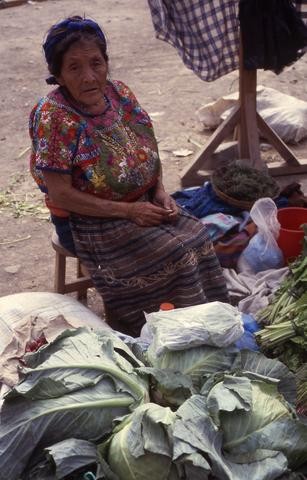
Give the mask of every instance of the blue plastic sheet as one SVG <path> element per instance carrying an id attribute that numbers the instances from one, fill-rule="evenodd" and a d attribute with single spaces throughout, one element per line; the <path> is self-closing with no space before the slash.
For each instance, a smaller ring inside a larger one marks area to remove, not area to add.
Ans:
<path id="1" fill-rule="evenodd" d="M 236 347 L 241 350 L 246 349 L 254 351 L 259 351 L 259 347 L 256 342 L 254 334 L 256 331 L 260 330 L 260 327 L 253 316 L 249 314 L 242 314 L 243 323 L 244 329 L 244 333 L 241 338 L 234 343 Z"/>

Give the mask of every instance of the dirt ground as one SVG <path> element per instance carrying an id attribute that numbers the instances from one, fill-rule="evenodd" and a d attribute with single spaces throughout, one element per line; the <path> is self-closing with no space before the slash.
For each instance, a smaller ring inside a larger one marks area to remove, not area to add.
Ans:
<path id="1" fill-rule="evenodd" d="M 0 29 L 1 33 L 0 52 L 1 63 L 0 76 L 0 97 L 1 113 L 0 136 L 0 160 L 1 166 L 0 189 L 0 296 L 29 291 L 53 291 L 54 255 L 50 241 L 52 230 L 42 196 L 36 187 L 28 171 L 29 144 L 28 129 L 28 116 L 34 103 L 50 89 L 45 82 L 47 72 L 41 48 L 43 38 L 50 25 L 70 14 L 84 14 L 93 18 L 104 28 L 108 38 L 111 73 L 113 78 L 120 79 L 130 86 L 143 106 L 151 114 L 159 143 L 160 153 L 164 169 L 164 180 L 169 193 L 180 188 L 180 172 L 210 136 L 210 132 L 203 132 L 194 113 L 200 106 L 213 101 L 225 94 L 238 90 L 238 72 L 233 72 L 213 82 L 206 83 L 185 67 L 175 49 L 166 43 L 156 39 L 147 2 L 143 0 L 93 0 L 86 2 L 79 0 L 48 0 L 41 2 L 30 1 L 25 5 L 0 10 Z M 258 83 L 307 101 L 307 54 L 278 76 L 271 72 L 258 71 Z M 98 313 L 102 313 L 102 306 L 94 291 L 91 291 L 89 306 Z M 302 159 L 307 158 L 307 141 L 290 148 Z M 173 152 L 179 149 L 187 149 L 194 153 L 185 157 L 178 157 Z M 306 176 L 298 176 L 296 180 L 301 182 L 306 193 L 307 189 Z M 280 183 L 287 183 L 288 179 L 283 177 Z M 270 156 L 278 158 L 273 150 Z"/>

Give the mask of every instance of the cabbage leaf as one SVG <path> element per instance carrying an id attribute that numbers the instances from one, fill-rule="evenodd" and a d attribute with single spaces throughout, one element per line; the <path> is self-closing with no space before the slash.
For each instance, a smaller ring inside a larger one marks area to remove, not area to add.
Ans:
<path id="1" fill-rule="evenodd" d="M 260 480 L 274 480 L 287 470 L 287 459 L 282 452 L 260 450 L 250 453 L 249 458 L 243 462 L 239 459 L 233 458 L 223 452 L 223 434 L 214 423 L 207 410 L 205 397 L 194 395 L 181 406 L 176 413 L 167 408 L 150 403 L 139 407 L 129 416 L 122 423 L 109 441 L 97 447 L 104 455 L 112 470 L 120 480 L 147 480 L 151 478 L 162 480 L 177 480 L 182 479 L 205 480 L 211 478 L 217 478 L 221 480 L 245 480 L 249 478 Z"/>
<path id="2" fill-rule="evenodd" d="M 28 363 L 32 368 L 24 368 L 25 379 L 8 393 L 2 406 L 0 430 L 0 479 L 17 480 L 35 449 L 39 450 L 70 437 L 97 442 L 112 431 L 115 419 L 127 414 L 137 405 L 148 400 L 147 382 L 134 371 L 140 363 L 123 343 L 110 333 L 102 331 L 92 332 L 86 328 L 64 331 L 55 341 L 28 357 Z M 125 356 L 120 355 L 126 350 Z M 117 351 L 113 347 L 117 345 Z"/>
<path id="3" fill-rule="evenodd" d="M 165 405 L 179 406 L 183 401 L 187 399 L 188 388 L 193 395 L 201 392 L 202 386 L 211 375 L 220 372 L 226 372 L 245 371 L 254 373 L 279 380 L 278 385 L 279 392 L 283 394 L 288 402 L 295 404 L 296 394 L 295 376 L 283 363 L 276 359 L 268 359 L 263 353 L 246 350 L 238 350 L 233 347 L 224 348 L 222 349 L 205 345 L 191 348 L 186 350 L 170 351 L 164 351 L 160 356 L 156 356 L 155 349 L 151 344 L 147 352 L 147 361 L 151 365 L 151 369 L 140 369 L 151 374 L 155 380 L 154 389 L 158 391 L 162 400 Z M 162 379 L 167 376 L 167 384 Z M 178 381 L 181 380 L 181 387 Z"/>
<path id="4" fill-rule="evenodd" d="M 278 380 L 253 373 L 249 374 L 245 372 L 244 376 L 225 374 L 217 374 L 204 385 L 202 392 L 206 398 L 207 407 L 211 417 L 223 433 L 223 449 L 231 455 L 239 456 L 243 462 L 246 455 L 247 459 L 253 451 L 264 450 L 282 452 L 287 458 L 289 467 L 296 469 L 307 461 L 307 427 L 297 416 L 293 408 L 278 391 Z"/>

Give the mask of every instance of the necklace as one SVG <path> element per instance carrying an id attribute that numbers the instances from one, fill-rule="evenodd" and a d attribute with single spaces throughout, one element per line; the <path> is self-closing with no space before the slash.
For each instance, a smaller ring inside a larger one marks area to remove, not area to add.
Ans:
<path id="1" fill-rule="evenodd" d="M 106 95 L 104 93 L 102 100 L 103 100 L 103 104 L 96 104 L 92 106 L 90 110 L 89 110 L 88 106 L 87 106 L 83 104 L 79 104 L 80 106 L 80 110 L 83 114 L 87 115 L 91 115 L 95 116 L 99 115 L 103 115 L 109 107 L 110 106 L 110 102 Z"/>
<path id="2" fill-rule="evenodd" d="M 83 115 L 88 116 L 96 116 L 103 115 L 109 107 L 110 107 L 111 103 L 106 94 L 103 94 L 102 101 L 103 99 L 103 105 L 101 105 L 100 109 L 99 107 L 97 112 L 90 111 L 88 106 L 85 105 L 81 103 L 76 102 L 74 98 L 70 95 L 69 91 L 64 87 L 60 87 L 62 93 L 67 100 L 77 112 Z"/>

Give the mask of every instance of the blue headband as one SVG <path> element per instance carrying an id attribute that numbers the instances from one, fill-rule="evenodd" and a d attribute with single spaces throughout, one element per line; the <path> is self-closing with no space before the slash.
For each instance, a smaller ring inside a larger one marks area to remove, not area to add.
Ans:
<path id="1" fill-rule="evenodd" d="M 52 64 L 53 51 L 54 47 L 66 37 L 73 32 L 85 30 L 86 31 L 92 30 L 96 35 L 100 39 L 104 45 L 106 51 L 106 39 L 101 29 L 97 23 L 89 19 L 84 19 L 76 20 L 66 19 L 54 25 L 50 30 L 43 46 L 44 51 L 46 60 L 48 64 Z M 57 30 L 59 30 L 59 33 L 55 34 L 52 33 Z"/>

